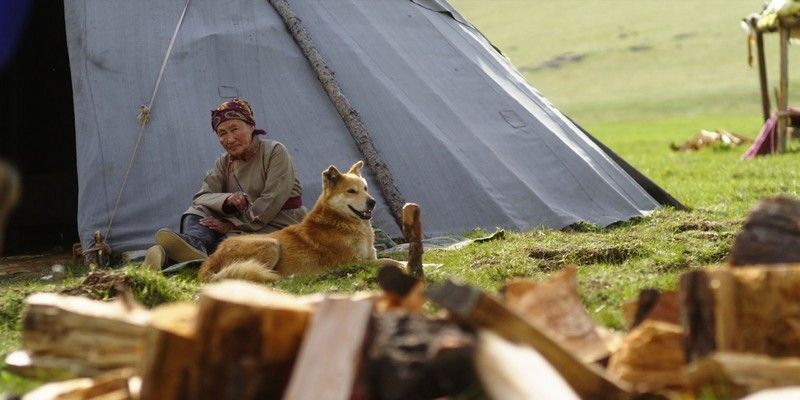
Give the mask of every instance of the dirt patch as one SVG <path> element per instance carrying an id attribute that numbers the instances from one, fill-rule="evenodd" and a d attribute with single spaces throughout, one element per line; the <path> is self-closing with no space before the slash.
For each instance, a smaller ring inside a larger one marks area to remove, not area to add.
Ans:
<path id="1" fill-rule="evenodd" d="M 20 274 L 41 274 L 49 271 L 52 266 L 56 264 L 64 264 L 73 262 L 72 252 L 59 252 L 55 253 L 32 255 L 27 255 L 0 257 L 0 279 L 13 275 Z"/>
<path id="2" fill-rule="evenodd" d="M 574 53 L 568 52 L 556 56 L 544 62 L 534 66 L 524 66 L 519 69 L 523 72 L 533 72 L 548 69 L 555 70 L 569 64 L 580 62 L 587 57 L 587 53 Z"/>
<path id="3" fill-rule="evenodd" d="M 683 32 L 685 33 L 680 33 L 673 36 L 673 39 L 677 41 L 685 40 L 690 38 L 696 36 L 696 33 L 692 32 Z"/>
<path id="4" fill-rule="evenodd" d="M 627 49 L 632 52 L 639 52 L 651 50 L 653 49 L 653 47 L 648 45 L 635 45 L 627 47 L 629 48 Z"/>
<path id="5" fill-rule="evenodd" d="M 725 229 L 726 225 L 717 222 L 705 221 L 689 221 L 679 224 L 675 229 L 676 233 L 691 231 L 712 232 L 718 232 Z"/>
<path id="6" fill-rule="evenodd" d="M 125 288 L 132 288 L 134 284 L 133 280 L 129 277 L 120 272 L 110 271 L 95 271 L 88 275 L 79 286 L 65 289 L 59 293 L 74 296 L 84 296 L 96 300 L 103 300 L 116 297 L 120 289 Z"/>
<path id="7" fill-rule="evenodd" d="M 564 265 L 569 264 L 585 265 L 601 263 L 610 264 L 621 264 L 627 260 L 641 255 L 641 251 L 636 246 L 625 244 L 615 244 L 611 245 L 597 245 L 588 247 L 561 249 L 556 250 L 537 247 L 530 249 L 528 255 L 538 261 L 541 269 L 551 270 L 559 268 Z"/>

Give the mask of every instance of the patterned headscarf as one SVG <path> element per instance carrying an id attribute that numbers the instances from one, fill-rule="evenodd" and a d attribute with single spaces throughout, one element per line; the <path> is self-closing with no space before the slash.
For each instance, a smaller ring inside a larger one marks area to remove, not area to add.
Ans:
<path id="1" fill-rule="evenodd" d="M 252 126 L 255 126 L 255 122 L 252 109 L 249 103 L 245 100 L 239 98 L 235 98 L 232 100 L 221 103 L 216 109 L 211 110 L 211 123 L 212 129 L 216 132 L 219 125 L 223 122 L 234 119 L 237 119 L 245 122 Z M 265 130 L 257 129 L 252 133 L 255 135 L 266 134 Z"/>

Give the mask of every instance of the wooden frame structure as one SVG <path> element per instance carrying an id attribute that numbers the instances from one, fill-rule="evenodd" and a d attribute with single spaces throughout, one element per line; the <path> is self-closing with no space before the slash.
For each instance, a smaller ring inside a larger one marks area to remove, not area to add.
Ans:
<path id="1" fill-rule="evenodd" d="M 757 27 L 757 18 L 748 18 L 747 22 L 755 34 L 756 43 L 763 116 L 765 121 L 771 116 L 771 107 L 767 85 L 766 64 L 764 53 L 764 47 L 763 34 L 770 32 L 779 32 L 780 58 L 780 69 L 779 84 L 775 94 L 776 98 L 778 119 L 777 124 L 777 153 L 784 153 L 788 147 L 790 118 L 788 107 L 788 45 L 790 30 L 795 29 L 800 29 L 800 16 L 790 16 L 786 17 L 778 17 L 776 26 L 765 28 Z"/>

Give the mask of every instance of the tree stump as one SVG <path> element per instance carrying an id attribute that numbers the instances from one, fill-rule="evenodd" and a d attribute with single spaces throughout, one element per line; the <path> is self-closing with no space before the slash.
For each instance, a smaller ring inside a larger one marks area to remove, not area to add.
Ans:
<path id="1" fill-rule="evenodd" d="M 197 349 L 196 375 L 199 383 L 197 399 L 274 399 L 281 398 L 288 382 L 291 371 L 311 315 L 311 307 L 298 298 L 269 290 L 259 285 L 241 281 L 224 281 L 217 284 L 206 286 L 201 293 L 196 327 Z"/>

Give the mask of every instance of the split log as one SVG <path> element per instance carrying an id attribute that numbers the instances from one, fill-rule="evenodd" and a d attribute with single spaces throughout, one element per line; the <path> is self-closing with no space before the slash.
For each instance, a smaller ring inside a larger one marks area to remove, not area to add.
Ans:
<path id="1" fill-rule="evenodd" d="M 690 364 L 687 368 L 687 378 L 693 388 L 700 390 L 709 389 L 726 398 L 738 398 L 750 393 L 769 388 L 800 385 L 800 358 L 774 358 L 766 356 L 753 354 L 719 352 L 698 360 Z"/>
<path id="2" fill-rule="evenodd" d="M 633 384 L 637 391 L 644 392 L 656 390 L 668 387 L 680 387 L 686 384 L 684 377 L 683 331 L 678 325 L 652 320 L 647 320 L 627 334 L 619 348 L 611 357 L 609 364 L 609 372 L 618 378 Z"/>
<path id="3" fill-rule="evenodd" d="M 224 281 L 205 287 L 201 292 L 196 326 L 197 348 L 196 375 L 197 399 L 234 399 L 281 398 L 287 383 L 311 313 L 311 307 L 298 298 L 269 290 L 262 286 L 242 281 Z"/>
<path id="4" fill-rule="evenodd" d="M 93 378 L 82 378 L 46 384 L 23 396 L 22 400 L 54 400 L 58 399 L 71 400 L 130 400 L 139 398 L 138 385 L 139 377 L 134 375 L 132 369 L 121 369 L 108 372 Z"/>
<path id="5" fill-rule="evenodd" d="M 646 320 L 654 320 L 680 325 L 680 304 L 677 291 L 663 291 L 655 289 L 645 289 L 639 292 L 638 299 L 623 303 L 623 313 L 628 329 L 632 329 L 639 325 Z"/>
<path id="6" fill-rule="evenodd" d="M 567 400 L 580 398 L 559 373 L 543 356 L 529 346 L 510 343 L 490 331 L 482 330 L 479 334 L 479 339 L 475 359 L 475 368 L 485 391 L 495 400 L 537 400 L 560 399 Z"/>
<path id="7" fill-rule="evenodd" d="M 196 371 L 198 338 L 196 336 L 196 323 L 198 311 L 198 305 L 193 303 L 171 303 L 157 308 L 153 310 L 150 324 L 147 330 L 145 338 L 145 350 L 141 369 L 142 383 L 141 393 L 143 399 L 168 399 L 197 398 L 196 388 L 197 382 Z"/>
<path id="8" fill-rule="evenodd" d="M 476 378 L 473 363 L 475 344 L 474 333 L 452 322 L 439 319 L 432 319 L 416 314 L 411 314 L 401 311 L 378 313 L 374 319 L 374 332 L 369 344 L 365 369 L 371 397 L 386 400 L 415 400 L 434 399 L 457 395 L 475 386 Z"/>
<path id="9" fill-rule="evenodd" d="M 335 74 L 328 66 L 321 54 L 317 49 L 311 36 L 304 27 L 301 20 L 297 17 L 289 4 L 286 0 L 267 0 L 284 22 L 288 30 L 315 72 L 324 89 L 354 140 L 368 167 L 374 174 L 386 202 L 396 223 L 402 227 L 402 206 L 405 202 L 399 190 L 395 184 L 391 173 L 374 144 L 367 128 L 358 112 L 345 95 L 335 78 Z"/>
<path id="10" fill-rule="evenodd" d="M 729 264 L 733 266 L 785 263 L 800 263 L 800 203 L 797 199 L 786 197 L 776 197 L 763 200 L 756 205 L 750 213 L 735 241 L 728 260 Z"/>
<path id="11" fill-rule="evenodd" d="M 629 395 L 625 384 L 607 375 L 598 366 L 583 363 L 580 359 L 539 328 L 531 324 L 520 316 L 493 298 L 474 288 L 449 281 L 444 284 L 429 289 L 427 293 L 430 299 L 473 326 L 488 329 L 509 341 L 530 346 L 539 352 L 564 378 L 581 398 L 604 399 L 618 399 Z"/>
<path id="12" fill-rule="evenodd" d="M 800 264 L 727 268 L 691 272 L 683 274 L 680 281 L 680 296 L 684 314 L 682 323 L 686 336 L 686 359 L 691 361 L 709 354 L 714 351 L 735 352 L 748 352 L 780 357 L 789 356 L 800 356 L 800 304 Z"/>
<path id="13" fill-rule="evenodd" d="M 539 282 L 528 279 L 516 279 L 507 283 L 502 290 L 505 305 L 534 325 L 545 331 L 557 340 L 566 348 L 573 352 L 584 362 L 595 362 L 607 358 L 610 354 L 608 347 L 597 331 L 598 327 L 586 311 L 578 293 L 575 266 L 569 266 L 559 273 L 553 275 L 548 282 Z"/>
<path id="14" fill-rule="evenodd" d="M 318 399 L 345 400 L 350 399 L 363 353 L 363 348 L 374 303 L 374 298 L 326 298 L 317 306 L 299 353 L 284 399 L 294 400 L 307 399 Z"/>
<path id="15" fill-rule="evenodd" d="M 424 251 L 422 243 L 422 233 L 420 213 L 420 209 L 418 205 L 414 203 L 406 203 L 403 208 L 403 231 L 405 238 L 409 245 L 409 259 L 407 265 L 408 271 L 410 275 L 416 278 L 423 279 L 424 275 L 422 260 L 422 255 Z"/>
<path id="16" fill-rule="evenodd" d="M 22 318 L 23 328 L 21 338 L 22 347 L 32 356 L 31 360 L 45 360 L 56 361 L 60 359 L 74 363 L 72 370 L 79 373 L 91 375 L 97 372 L 126 367 L 137 368 L 142 356 L 144 332 L 150 318 L 150 312 L 140 306 L 119 300 L 111 302 L 100 302 L 81 297 L 66 296 L 50 293 L 39 293 L 28 296 Z"/>

